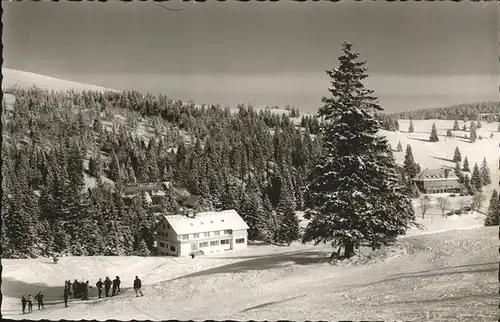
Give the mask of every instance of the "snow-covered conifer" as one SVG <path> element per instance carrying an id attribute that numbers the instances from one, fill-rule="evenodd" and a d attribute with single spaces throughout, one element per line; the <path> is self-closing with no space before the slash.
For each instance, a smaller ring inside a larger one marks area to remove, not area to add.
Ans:
<path id="1" fill-rule="evenodd" d="M 352 51 L 352 44 L 344 43 L 339 67 L 326 71 L 331 78 L 330 97 L 322 99 L 324 104 L 317 115 L 324 120 L 321 127 L 323 147 L 323 152 L 311 173 L 307 190 L 310 208 L 306 210 L 312 218 L 303 236 L 303 242 L 313 241 L 317 244 L 330 242 L 334 246 L 344 247 L 345 256 L 349 257 L 353 255 L 355 250 L 362 245 L 368 245 L 375 249 L 391 242 L 399 235 L 404 233 L 415 221 L 415 215 L 410 197 L 402 192 L 404 188 L 399 185 L 394 161 L 391 157 L 386 138 L 376 135 L 381 125 L 373 117 L 373 110 L 382 110 L 371 90 L 365 89 L 362 81 L 367 77 L 365 63 L 357 60 L 359 54 Z"/>

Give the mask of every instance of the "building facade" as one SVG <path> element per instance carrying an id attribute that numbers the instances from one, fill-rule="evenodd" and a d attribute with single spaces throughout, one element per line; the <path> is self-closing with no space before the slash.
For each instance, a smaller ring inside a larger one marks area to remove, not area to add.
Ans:
<path id="1" fill-rule="evenodd" d="M 413 180 L 420 192 L 428 194 L 441 193 L 460 193 L 462 190 L 462 186 L 459 181 L 459 178 L 455 174 L 453 170 L 449 169 L 425 169 L 418 174 Z"/>
<path id="2" fill-rule="evenodd" d="M 247 247 L 247 234 L 248 226 L 235 210 L 228 210 L 217 212 L 205 212 L 196 214 L 192 210 L 186 215 L 165 215 L 158 225 L 156 230 L 157 250 L 158 255 L 183 256 L 187 256 L 193 253 L 200 253 L 204 254 L 234 250 L 243 249 Z"/>

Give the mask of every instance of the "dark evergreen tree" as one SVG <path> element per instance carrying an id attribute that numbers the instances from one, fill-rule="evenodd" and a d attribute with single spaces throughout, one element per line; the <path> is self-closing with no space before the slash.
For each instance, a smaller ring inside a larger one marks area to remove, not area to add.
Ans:
<path id="1" fill-rule="evenodd" d="M 430 136 L 429 139 L 432 142 L 438 142 L 439 140 L 436 127 L 435 123 L 433 123 Z"/>
<path id="2" fill-rule="evenodd" d="M 468 159 L 466 155 L 463 161 L 463 166 L 462 170 L 465 172 L 470 172 L 470 169 Z"/>
<path id="3" fill-rule="evenodd" d="M 299 239 L 300 235 L 299 221 L 295 211 L 295 204 L 293 194 L 291 190 L 290 182 L 285 182 L 281 187 L 280 195 L 280 199 L 278 205 L 276 209 L 276 215 L 278 219 L 280 224 L 278 230 L 278 241 L 287 243 L 289 245 L 291 242 Z"/>
<path id="4" fill-rule="evenodd" d="M 487 215 L 485 219 L 485 226 L 494 226 L 499 225 L 500 215 L 500 204 L 499 195 L 496 189 L 494 189 L 491 197 Z"/>
<path id="5" fill-rule="evenodd" d="M 407 175 L 410 179 L 413 179 L 419 172 L 419 168 L 417 164 L 415 163 L 411 147 L 408 143 L 406 150 L 405 158 L 404 160 L 403 167 Z"/>
<path id="6" fill-rule="evenodd" d="M 356 61 L 359 55 L 352 51 L 352 44 L 344 43 L 339 68 L 328 70 L 328 75 L 332 78 L 330 90 L 331 98 L 323 98 L 323 105 L 317 115 L 323 119 L 322 130 L 323 153 L 311 174 L 307 190 L 310 207 L 307 211 L 312 218 L 303 236 L 303 242 L 312 241 L 316 243 L 331 242 L 333 246 L 343 246 L 347 257 L 352 256 L 355 250 L 362 245 L 369 245 L 374 249 L 394 241 L 397 236 L 404 233 L 416 221 L 410 197 L 402 193 L 403 188 L 399 186 L 396 171 L 396 166 L 390 155 L 386 138 L 375 136 L 380 127 L 372 114 L 372 110 L 382 110 L 371 91 L 364 88 L 362 81 L 367 77 L 365 63 Z"/>
<path id="7" fill-rule="evenodd" d="M 397 148 L 396 152 L 397 151 L 398 152 L 402 152 L 403 150 L 402 145 L 400 141 L 398 141 Z"/>
<path id="8" fill-rule="evenodd" d="M 469 138 L 472 143 L 476 141 L 477 139 L 477 127 L 475 123 L 473 122 L 471 122 L 470 129 L 470 138 Z"/>
<path id="9" fill-rule="evenodd" d="M 459 125 L 458 120 L 455 120 L 454 122 L 453 129 L 454 131 L 458 131 L 459 129 Z"/>
<path id="10" fill-rule="evenodd" d="M 452 130 L 448 129 L 446 133 L 447 138 L 448 137 L 452 137 L 453 135 Z"/>
<path id="11" fill-rule="evenodd" d="M 409 133 L 413 133 L 415 131 L 412 119 L 410 119 L 410 122 L 408 131 Z"/>
<path id="12" fill-rule="evenodd" d="M 459 149 L 458 146 L 457 146 L 454 153 L 453 162 L 456 163 L 460 162 L 462 161 L 462 157 Z"/>
<path id="13" fill-rule="evenodd" d="M 482 188 L 483 184 L 483 182 L 479 168 L 477 163 L 475 163 L 472 174 L 471 179 L 471 183 L 473 187 L 477 190 L 479 190 Z"/>
<path id="14" fill-rule="evenodd" d="M 486 158 L 484 158 L 480 168 L 480 174 L 482 181 L 483 185 L 487 185 L 492 184 L 490 171 L 487 163 Z"/>

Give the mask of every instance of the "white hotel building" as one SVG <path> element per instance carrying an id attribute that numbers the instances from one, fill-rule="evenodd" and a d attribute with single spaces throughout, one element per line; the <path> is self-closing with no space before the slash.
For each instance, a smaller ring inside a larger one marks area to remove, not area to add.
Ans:
<path id="1" fill-rule="evenodd" d="M 228 210 L 216 212 L 205 212 L 194 214 L 191 209 L 187 215 L 165 215 L 157 227 L 157 247 L 158 255 L 183 256 L 187 256 L 194 252 L 195 253 L 201 252 L 205 254 L 210 253 L 247 248 L 247 234 L 248 226 L 238 213 L 234 210 Z"/>

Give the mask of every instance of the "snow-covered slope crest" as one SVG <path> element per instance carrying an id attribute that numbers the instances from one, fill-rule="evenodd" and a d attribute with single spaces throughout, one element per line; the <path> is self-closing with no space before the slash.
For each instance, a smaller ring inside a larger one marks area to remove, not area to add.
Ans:
<path id="1" fill-rule="evenodd" d="M 2 68 L 3 79 L 2 84 L 3 89 L 14 87 L 23 88 L 29 88 L 34 86 L 38 88 L 59 91 L 73 90 L 80 91 L 86 90 L 101 91 L 116 91 L 116 90 L 94 85 L 80 83 L 56 78 L 52 77 L 29 72 L 5 68 Z"/>

